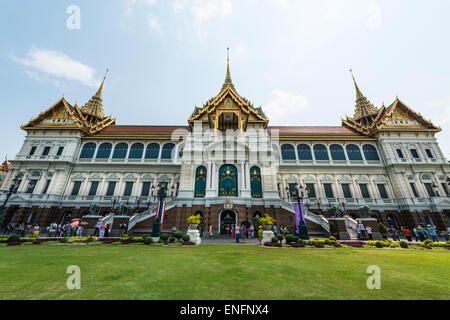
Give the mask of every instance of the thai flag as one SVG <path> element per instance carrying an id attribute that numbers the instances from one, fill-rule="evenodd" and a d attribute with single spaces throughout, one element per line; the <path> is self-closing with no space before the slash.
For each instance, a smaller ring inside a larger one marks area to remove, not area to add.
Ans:
<path id="1" fill-rule="evenodd" d="M 161 226 L 161 231 L 163 230 L 164 220 L 165 215 L 166 203 L 165 201 L 159 201 L 157 205 L 156 211 L 155 222 L 159 220 L 158 219 L 160 216 Z"/>

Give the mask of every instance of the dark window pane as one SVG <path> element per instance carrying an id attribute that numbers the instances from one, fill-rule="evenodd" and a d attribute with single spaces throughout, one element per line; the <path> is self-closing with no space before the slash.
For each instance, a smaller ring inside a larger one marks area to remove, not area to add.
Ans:
<path id="1" fill-rule="evenodd" d="M 282 159 L 285 160 L 296 160 L 295 151 L 294 147 L 293 146 L 288 144 L 285 144 L 281 146 Z"/>
<path id="2" fill-rule="evenodd" d="M 173 159 L 172 153 L 175 147 L 175 145 L 171 143 L 168 143 L 163 146 L 161 157 L 163 159 Z"/>
<path id="3" fill-rule="evenodd" d="M 414 197 L 419 198 L 419 196 L 415 187 L 414 183 L 410 183 L 410 186 L 412 191 L 414 195 Z"/>
<path id="4" fill-rule="evenodd" d="M 342 184 L 342 188 L 343 192 L 345 198 L 352 198 L 352 196 L 349 184 Z"/>
<path id="5" fill-rule="evenodd" d="M 109 159 L 112 149 L 112 144 L 110 143 L 104 143 L 100 145 L 96 156 L 97 159 Z"/>
<path id="6" fill-rule="evenodd" d="M 81 182 L 75 182 L 74 185 L 74 187 L 73 187 L 71 195 L 73 196 L 77 196 L 79 193 L 81 185 Z"/>
<path id="7" fill-rule="evenodd" d="M 115 191 L 116 186 L 116 182 L 109 182 L 107 191 L 106 196 L 113 196 Z"/>
<path id="8" fill-rule="evenodd" d="M 124 192 L 124 196 L 131 196 L 133 187 L 133 182 L 126 182 L 125 190 Z"/>
<path id="9" fill-rule="evenodd" d="M 426 189 L 429 196 L 430 197 L 435 197 L 436 195 L 432 187 L 432 184 L 430 183 L 426 183 L 424 184 Z"/>
<path id="10" fill-rule="evenodd" d="M 96 195 L 99 183 L 100 182 L 92 182 L 91 185 L 89 193 L 89 196 L 94 196 Z"/>
<path id="11" fill-rule="evenodd" d="M 144 147 L 144 145 L 140 143 L 136 143 L 131 146 L 129 157 L 131 159 L 141 159 L 143 155 Z"/>
<path id="12" fill-rule="evenodd" d="M 327 198 L 334 198 L 334 196 L 331 184 L 323 184 L 324 188 L 325 194 Z"/>
<path id="13" fill-rule="evenodd" d="M 359 185 L 360 187 L 361 193 L 363 198 L 368 199 L 370 198 L 370 195 L 368 189 L 367 184 L 361 184 Z"/>
<path id="14" fill-rule="evenodd" d="M 30 151 L 29 155 L 31 156 L 34 155 L 37 148 L 36 146 L 33 146 Z"/>
<path id="15" fill-rule="evenodd" d="M 149 196 L 150 192 L 150 190 L 151 182 L 144 182 L 143 185 L 142 189 L 141 196 L 145 197 Z"/>
<path id="16" fill-rule="evenodd" d="M 35 188 L 38 181 L 36 180 L 30 180 L 27 191 L 25 192 L 30 194 L 33 193 Z"/>
<path id="17" fill-rule="evenodd" d="M 430 149 L 425 149 L 426 153 L 428 157 L 428 158 L 433 159 L 434 158 L 432 153 Z"/>
<path id="18" fill-rule="evenodd" d="M 158 159 L 159 155 L 160 147 L 160 145 L 156 143 L 153 143 L 148 145 L 146 150 L 145 159 Z"/>
<path id="19" fill-rule="evenodd" d="M 308 193 L 308 198 L 316 198 L 315 187 L 315 185 L 313 184 L 306 184 L 306 186 Z"/>
<path id="20" fill-rule="evenodd" d="M 343 149 L 342 146 L 334 144 L 330 146 L 330 151 L 332 159 L 333 160 L 346 160 L 345 154 Z"/>
<path id="21" fill-rule="evenodd" d="M 418 159 L 419 157 L 418 153 L 416 149 L 410 149 L 411 154 L 413 158 Z"/>
<path id="22" fill-rule="evenodd" d="M 375 147 L 371 145 L 367 145 L 367 144 L 363 146 L 363 150 L 366 160 L 371 161 L 379 161 L 380 159 L 377 151 Z"/>
<path id="23" fill-rule="evenodd" d="M 378 189 L 380 194 L 380 197 L 383 199 L 387 199 L 389 198 L 384 184 L 377 184 Z"/>
<path id="24" fill-rule="evenodd" d="M 398 155 L 398 157 L 403 159 L 404 157 L 403 153 L 401 149 L 396 149 L 396 151 Z"/>
<path id="25" fill-rule="evenodd" d="M 59 156 L 61 156 L 63 152 L 64 148 L 65 147 L 59 147 L 56 155 Z"/>
<path id="26" fill-rule="evenodd" d="M 114 147 L 113 159 L 125 159 L 127 154 L 128 149 L 128 145 L 125 143 L 120 143 Z"/>
<path id="27" fill-rule="evenodd" d="M 262 189 L 261 172 L 259 168 L 255 166 L 250 169 L 250 176 L 251 192 L 251 196 L 254 198 L 262 198 Z"/>
<path id="28" fill-rule="evenodd" d="M 47 180 L 43 190 L 42 194 L 47 194 L 49 187 L 49 186 L 51 182 L 51 180 Z"/>
<path id="29" fill-rule="evenodd" d="M 358 146 L 354 145 L 347 145 L 346 148 L 347 153 L 349 160 L 354 161 L 362 161 L 362 155 L 360 150 Z"/>
<path id="30" fill-rule="evenodd" d="M 299 160 L 312 160 L 312 155 L 310 146 L 303 144 L 299 145 L 298 144 L 297 148 Z"/>
<path id="31" fill-rule="evenodd" d="M 329 160 L 328 151 L 327 153 L 327 148 L 323 145 L 318 144 L 320 145 L 315 145 L 313 149 L 314 149 L 314 153 L 316 161 L 317 160 Z"/>
<path id="32" fill-rule="evenodd" d="M 94 155 L 96 148 L 96 144 L 94 143 L 88 143 L 84 145 L 80 155 L 81 160 L 82 159 L 92 159 Z"/>
<path id="33" fill-rule="evenodd" d="M 49 147 L 45 147 L 42 154 L 43 156 L 47 156 L 49 153 L 51 148 Z"/>

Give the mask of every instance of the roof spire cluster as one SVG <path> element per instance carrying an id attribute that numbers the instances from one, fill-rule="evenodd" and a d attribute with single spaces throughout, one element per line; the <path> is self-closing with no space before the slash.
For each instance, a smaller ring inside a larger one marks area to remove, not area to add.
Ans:
<path id="1" fill-rule="evenodd" d="M 359 120 L 367 117 L 376 115 L 378 113 L 378 109 L 375 107 L 373 105 L 361 92 L 353 74 L 352 70 L 350 69 L 354 83 L 356 92 L 356 103 L 354 117 L 355 120 Z"/>
<path id="2" fill-rule="evenodd" d="M 230 86 L 234 88 L 234 86 L 232 82 L 230 71 L 230 64 L 229 59 L 230 61 L 229 46 L 227 49 L 227 72 L 225 80 L 223 87 L 224 89 L 226 86 Z"/>
<path id="3" fill-rule="evenodd" d="M 83 114 L 89 115 L 97 118 L 102 119 L 104 118 L 103 105 L 102 95 L 103 89 L 107 74 L 109 70 L 110 69 L 107 69 L 105 75 L 101 84 L 98 90 L 94 96 L 81 108 Z"/>

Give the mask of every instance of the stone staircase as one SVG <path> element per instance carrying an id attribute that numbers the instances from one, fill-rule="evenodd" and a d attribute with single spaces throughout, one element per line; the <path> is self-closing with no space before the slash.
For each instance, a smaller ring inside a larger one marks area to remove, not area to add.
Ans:
<path id="1" fill-rule="evenodd" d="M 346 228 L 351 240 L 356 240 L 357 238 L 357 231 L 358 225 L 357 221 L 351 218 L 350 216 L 346 215 L 345 217 L 344 215 Z"/>
<path id="2" fill-rule="evenodd" d="M 156 215 L 156 205 L 155 205 L 149 208 L 149 210 L 139 213 L 134 214 L 129 220 L 128 223 L 128 232 L 132 231 L 133 235 L 146 234 L 150 233 L 153 231 L 151 230 L 144 229 L 140 230 L 133 230 L 134 227 L 138 224 L 144 221 L 155 217 Z M 171 209 L 175 206 L 175 202 L 171 201 L 173 202 L 167 203 L 166 204 L 166 212 Z"/>

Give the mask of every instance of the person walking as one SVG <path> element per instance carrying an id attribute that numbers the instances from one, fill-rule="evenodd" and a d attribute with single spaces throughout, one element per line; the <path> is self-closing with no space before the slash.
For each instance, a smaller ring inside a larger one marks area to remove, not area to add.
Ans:
<path id="1" fill-rule="evenodd" d="M 33 228 L 34 232 L 33 230 L 33 235 L 35 236 L 39 236 L 39 230 L 40 228 L 38 224 L 36 224 Z"/>
<path id="2" fill-rule="evenodd" d="M 209 224 L 208 238 L 212 239 L 213 237 L 213 228 L 212 224 Z"/>
<path id="3" fill-rule="evenodd" d="M 253 240 L 254 237 L 254 227 L 255 226 L 251 225 L 249 231 L 250 231 L 250 235 Z"/>
<path id="4" fill-rule="evenodd" d="M 57 226 L 56 222 L 54 222 L 50 224 L 50 226 L 48 236 L 49 237 L 51 238 L 56 236 Z"/>
<path id="5" fill-rule="evenodd" d="M 407 228 L 401 227 L 401 231 L 403 232 L 405 236 L 408 241 L 408 242 L 412 242 L 412 236 L 411 231 Z"/>
<path id="6" fill-rule="evenodd" d="M 420 242 L 421 242 L 425 241 L 426 237 L 426 235 L 424 230 L 420 224 L 417 230 L 417 234 L 419 238 Z"/>
<path id="7" fill-rule="evenodd" d="M 360 240 L 361 240 L 361 233 L 359 227 L 356 228 L 357 235 L 357 239 Z"/>
<path id="8" fill-rule="evenodd" d="M 101 219 L 97 219 L 99 220 L 96 223 L 94 232 L 93 236 L 98 236 L 100 233 L 100 228 L 102 224 Z"/>
<path id="9" fill-rule="evenodd" d="M 439 242 L 439 241 L 436 230 L 435 227 L 436 229 L 435 225 L 434 227 L 430 225 L 429 226 L 428 224 L 427 229 L 431 238 L 433 242 Z"/>
<path id="10" fill-rule="evenodd" d="M 415 238 L 415 242 L 418 242 L 418 238 L 417 229 L 415 228 L 413 228 L 413 234 Z"/>
<path id="11" fill-rule="evenodd" d="M 260 226 L 258 228 L 258 239 L 260 243 L 260 245 L 262 244 L 263 234 L 263 228 L 264 227 Z"/>
<path id="12" fill-rule="evenodd" d="M 106 223 L 102 223 L 100 227 L 100 238 L 104 238 L 105 236 L 105 230 L 107 226 Z"/>
<path id="13" fill-rule="evenodd" d="M 83 229 L 83 228 L 80 224 L 80 227 L 79 225 L 76 231 L 76 235 L 78 238 L 82 237 Z"/>
<path id="14" fill-rule="evenodd" d="M 236 242 L 239 243 L 240 241 L 239 242 L 240 234 L 240 229 L 239 225 L 236 224 L 234 231 L 235 233 Z"/>
<path id="15" fill-rule="evenodd" d="M 365 231 L 366 233 L 365 228 L 362 222 L 360 221 L 359 220 L 358 228 L 360 232 L 361 238 L 361 240 L 365 240 L 366 238 Z"/>
<path id="16" fill-rule="evenodd" d="M 23 223 L 22 223 L 18 226 L 17 230 L 18 232 L 21 236 L 22 237 L 24 237 L 25 228 L 25 224 Z"/>
<path id="17" fill-rule="evenodd" d="M 373 240 L 373 236 L 371 227 L 369 226 L 367 226 L 366 229 L 369 239 L 369 240 Z"/>
<path id="18" fill-rule="evenodd" d="M 274 224 L 273 227 L 273 231 L 275 236 L 279 235 L 278 234 L 278 232 L 276 224 Z"/>

